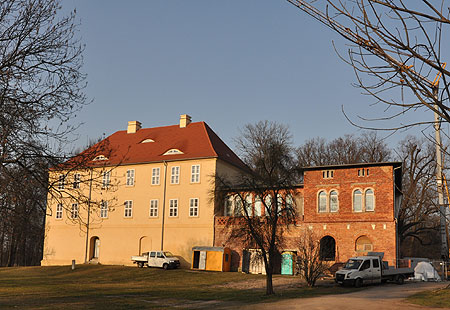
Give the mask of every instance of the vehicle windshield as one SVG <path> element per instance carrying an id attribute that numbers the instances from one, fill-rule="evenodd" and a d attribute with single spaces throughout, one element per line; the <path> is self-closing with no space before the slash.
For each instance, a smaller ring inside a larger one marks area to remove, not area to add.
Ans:
<path id="1" fill-rule="evenodd" d="M 362 262 L 362 260 L 350 259 L 349 259 L 345 265 L 343 269 L 358 269 Z"/>
<path id="2" fill-rule="evenodd" d="M 170 252 L 164 252 L 164 255 L 168 258 L 169 257 L 173 257 L 174 255 Z"/>

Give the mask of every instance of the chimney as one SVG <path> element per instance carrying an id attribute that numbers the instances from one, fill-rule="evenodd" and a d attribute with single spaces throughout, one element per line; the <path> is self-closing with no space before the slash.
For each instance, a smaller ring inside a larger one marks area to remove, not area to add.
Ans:
<path id="1" fill-rule="evenodd" d="M 180 115 L 180 128 L 184 128 L 188 126 L 191 122 L 191 116 L 190 116 L 186 114 L 182 114 L 184 115 Z"/>
<path id="2" fill-rule="evenodd" d="M 128 124 L 127 132 L 128 134 L 132 133 L 136 133 L 140 128 L 141 130 L 141 123 L 138 121 L 129 121 Z"/>

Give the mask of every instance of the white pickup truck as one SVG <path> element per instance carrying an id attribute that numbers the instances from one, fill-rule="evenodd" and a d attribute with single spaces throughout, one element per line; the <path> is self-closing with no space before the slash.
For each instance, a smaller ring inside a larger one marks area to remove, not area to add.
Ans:
<path id="1" fill-rule="evenodd" d="M 349 284 L 358 287 L 362 286 L 363 284 L 378 283 L 384 283 L 388 281 L 392 281 L 398 284 L 403 284 L 404 280 L 414 276 L 414 268 L 397 268 L 389 267 L 387 263 L 382 261 L 383 256 L 383 252 L 369 252 L 367 256 L 354 257 L 349 259 L 343 268 L 336 272 L 335 277 L 335 281 L 340 284 Z"/>
<path id="2" fill-rule="evenodd" d="M 140 256 L 131 256 L 131 260 L 138 265 L 137 266 L 141 268 L 145 266 L 150 267 L 159 267 L 165 269 L 173 268 L 177 268 L 180 266 L 180 262 L 178 258 L 174 256 L 169 252 L 165 251 L 151 251 L 149 252 L 145 252 Z"/>

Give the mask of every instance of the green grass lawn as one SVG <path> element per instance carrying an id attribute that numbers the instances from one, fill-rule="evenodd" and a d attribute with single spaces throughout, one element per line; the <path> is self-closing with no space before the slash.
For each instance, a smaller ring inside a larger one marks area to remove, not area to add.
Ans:
<path id="1" fill-rule="evenodd" d="M 353 292 L 354 288 L 348 288 L 331 285 L 323 285 L 316 288 L 309 288 L 299 284 L 289 288 L 275 288 L 277 295 L 266 297 L 263 289 L 249 289 L 221 287 L 225 283 L 245 281 L 252 281 L 264 279 L 263 275 L 249 275 L 235 272 L 229 273 L 192 271 L 188 270 L 170 270 L 166 271 L 161 269 L 113 266 L 77 265 L 75 271 L 69 266 L 0 268 L 0 309 L 31 309 L 35 310 L 50 309 L 94 309 L 98 310 L 131 309 L 208 309 L 226 306 L 235 307 L 245 304 L 274 301 L 283 298 L 311 297 L 325 294 Z"/>
<path id="2" fill-rule="evenodd" d="M 450 308 L 450 285 L 445 288 L 431 291 L 427 291 L 412 295 L 412 296 L 408 297 L 409 302 L 425 306 L 434 307 Z"/>

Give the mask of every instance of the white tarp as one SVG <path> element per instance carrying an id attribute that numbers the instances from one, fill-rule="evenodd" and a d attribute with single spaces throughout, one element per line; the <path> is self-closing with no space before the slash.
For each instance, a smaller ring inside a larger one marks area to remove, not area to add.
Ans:
<path id="1" fill-rule="evenodd" d="M 416 267 L 414 268 L 415 278 L 416 280 L 427 281 L 441 281 L 441 279 L 434 267 L 428 262 L 423 261 L 418 263 Z"/>

